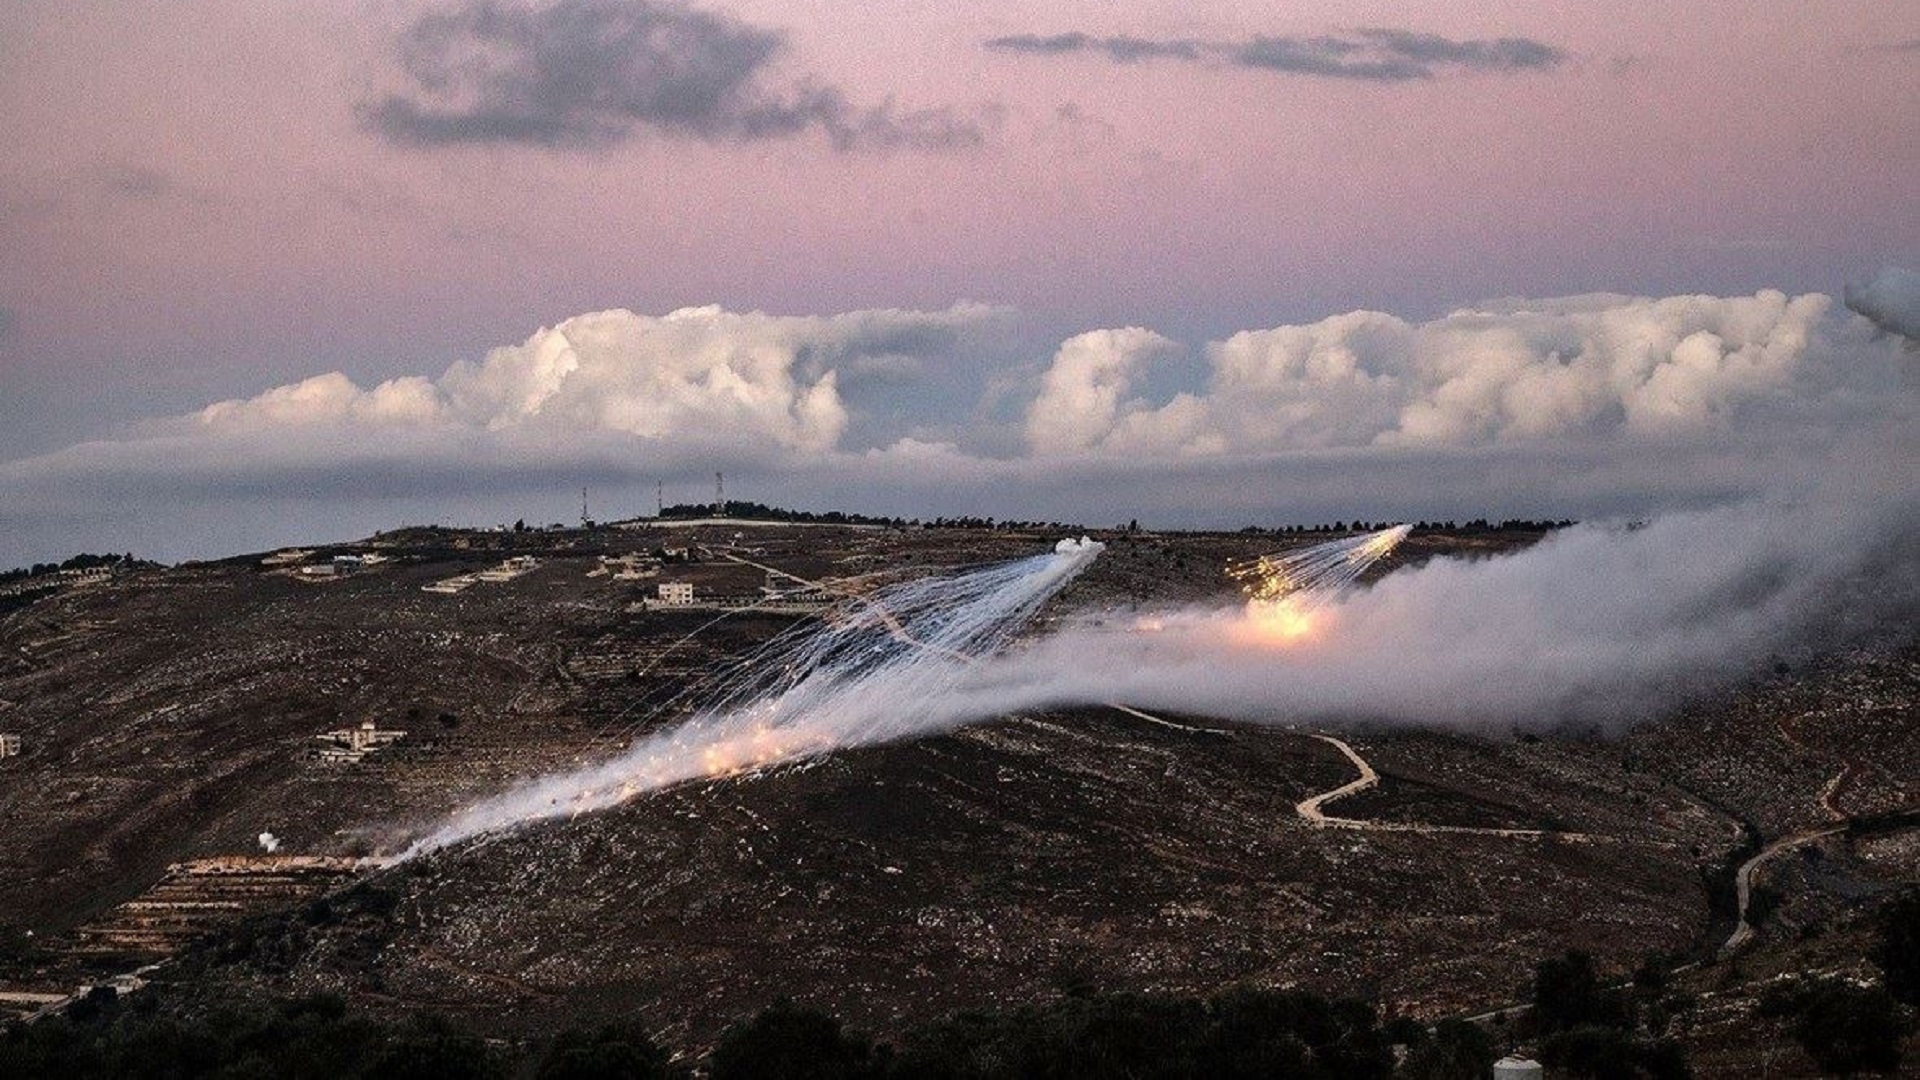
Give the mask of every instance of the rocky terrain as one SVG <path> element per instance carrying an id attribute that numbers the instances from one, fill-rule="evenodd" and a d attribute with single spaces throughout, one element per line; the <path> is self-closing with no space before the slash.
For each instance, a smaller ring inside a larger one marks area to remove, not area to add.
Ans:
<path id="1" fill-rule="evenodd" d="M 672 789 L 600 814 L 525 828 L 388 868 L 378 860 L 458 806 L 544 772 L 603 756 L 674 717 L 727 664 L 808 613 L 744 609 L 777 574 L 856 590 L 907 573 L 1043 551 L 1054 537 L 1008 530 L 719 525 L 517 533 L 412 530 L 263 566 L 263 556 L 132 572 L 55 590 L 0 617 L 0 733 L 20 736 L 20 754 L 0 759 L 0 991 L 34 996 L 157 963 L 142 978 L 182 988 L 332 989 L 383 1008 L 433 1007 L 511 1031 L 636 1015 L 670 1039 L 693 1046 L 782 994 L 814 1002 L 879 1033 L 963 1006 L 1017 1003 L 1068 985 L 1203 993 L 1235 982 L 1360 995 L 1419 1018 L 1496 1010 L 1523 997 L 1533 963 L 1566 948 L 1585 949 L 1622 977 L 1649 955 L 1703 962 L 1688 975 L 1703 1004 L 1675 1029 L 1729 1076 L 1757 1060 L 1730 1038 L 1761 972 L 1858 964 L 1846 927 L 1881 897 L 1920 878 L 1912 816 L 1920 774 L 1920 650 L 1898 640 L 1760 669 L 1749 684 L 1622 735 L 1480 736 L 1358 727 L 1320 733 L 1105 708 L 998 719 L 945 735 Z M 1266 535 L 1114 533 L 1107 554 L 1057 601 L 1052 616 L 1233 595 L 1222 566 L 1284 543 Z M 1417 534 L 1378 571 L 1441 554 L 1491 554 L 1538 537 L 1511 531 Z M 422 589 L 522 555 L 532 568 L 441 594 Z M 1738 922 L 1739 866 L 1766 852 L 1751 870 L 1752 935 L 1721 959 Z M 366 725 L 403 735 L 362 755 L 321 754 Z M 683 610 L 645 604 L 663 581 L 690 581 L 703 603 Z M 380 557 L 339 577 L 298 571 L 346 553 Z M 1356 781 L 1358 759 L 1378 780 L 1304 814 L 1302 803 Z"/>

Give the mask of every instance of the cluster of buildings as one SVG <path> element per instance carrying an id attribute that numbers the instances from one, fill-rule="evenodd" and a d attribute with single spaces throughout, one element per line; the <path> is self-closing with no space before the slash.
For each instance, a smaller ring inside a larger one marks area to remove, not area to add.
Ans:
<path id="1" fill-rule="evenodd" d="M 355 554 L 339 554 L 318 562 L 308 562 L 314 553 L 309 549 L 285 549 L 264 557 L 259 564 L 264 569 L 288 571 L 300 580 L 321 581 L 343 578 L 377 566 L 389 561 L 389 556 L 377 553 Z"/>
<path id="2" fill-rule="evenodd" d="M 656 595 L 644 605 L 650 609 L 724 609 L 747 608 L 783 612 L 816 612 L 832 606 L 843 598 L 819 589 L 782 589 L 769 584 L 756 593 L 722 594 L 702 597 L 696 595 L 695 585 L 688 581 L 661 581 L 656 587 Z"/>
<path id="3" fill-rule="evenodd" d="M 387 556 L 375 553 L 361 555 L 348 554 L 334 556 L 330 561 L 299 566 L 297 572 L 301 577 L 322 580 L 349 576 L 387 561 Z"/>
<path id="4" fill-rule="evenodd" d="M 321 744 L 316 753 L 321 761 L 348 764 L 357 762 L 367 755 L 378 751 L 404 738 L 407 732 L 403 730 L 380 729 L 370 719 L 356 727 L 331 731 L 315 737 Z"/>
<path id="5" fill-rule="evenodd" d="M 69 568 L 22 578 L 0 585 L 0 598 L 38 592 L 61 586 L 77 586 L 94 584 L 111 580 L 115 569 L 111 564 L 79 568 Z"/>
<path id="6" fill-rule="evenodd" d="M 540 564 L 533 555 L 512 556 L 494 567 L 471 574 L 463 574 L 422 585 L 422 591 L 444 595 L 454 595 L 480 583 L 497 583 L 510 581 L 536 569 Z"/>
<path id="7" fill-rule="evenodd" d="M 658 576 L 661 560 L 650 555 L 631 553 L 617 556 L 602 555 L 599 559 L 600 567 L 588 576 L 607 575 L 617 581 L 631 581 L 648 579 Z"/>

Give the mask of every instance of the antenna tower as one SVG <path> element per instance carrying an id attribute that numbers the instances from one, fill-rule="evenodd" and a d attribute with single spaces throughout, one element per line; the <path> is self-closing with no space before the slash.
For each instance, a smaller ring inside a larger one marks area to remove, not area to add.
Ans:
<path id="1" fill-rule="evenodd" d="M 724 516 L 726 507 L 724 492 L 724 473 L 716 471 L 716 482 L 714 512 L 715 516 Z"/>

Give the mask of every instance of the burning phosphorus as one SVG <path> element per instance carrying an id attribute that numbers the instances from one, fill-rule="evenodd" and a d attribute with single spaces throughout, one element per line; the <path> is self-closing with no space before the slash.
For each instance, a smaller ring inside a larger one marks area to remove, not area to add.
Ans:
<path id="1" fill-rule="evenodd" d="M 952 713 L 955 689 L 977 661 L 1004 649 L 1045 603 L 1092 563 L 1104 546 L 1084 538 L 1063 541 L 1050 553 L 944 576 L 905 582 L 852 601 L 819 623 L 805 624 L 780 636 L 738 665 L 691 718 L 669 730 L 641 739 L 616 759 L 538 780 L 467 808 L 411 846 L 401 859 L 527 822 L 600 810 L 677 783 L 733 775 L 849 747 L 883 742 L 959 723 L 968 717 Z"/>
<path id="2" fill-rule="evenodd" d="M 1247 595 L 1246 624 L 1261 640 L 1284 643 L 1307 638 L 1315 632 L 1318 611 L 1358 580 L 1369 567 L 1395 549 L 1412 529 L 1404 524 L 1358 536 L 1340 539 L 1288 552 L 1267 555 L 1229 567 L 1229 574 L 1241 582 Z"/>

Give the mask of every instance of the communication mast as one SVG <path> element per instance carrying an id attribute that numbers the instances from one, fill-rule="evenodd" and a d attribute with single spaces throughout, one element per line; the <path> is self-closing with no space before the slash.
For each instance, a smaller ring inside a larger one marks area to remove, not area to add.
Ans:
<path id="1" fill-rule="evenodd" d="M 715 475 L 716 479 L 714 510 L 714 515 L 719 518 L 725 515 L 724 477 L 722 472 L 717 471 Z"/>

